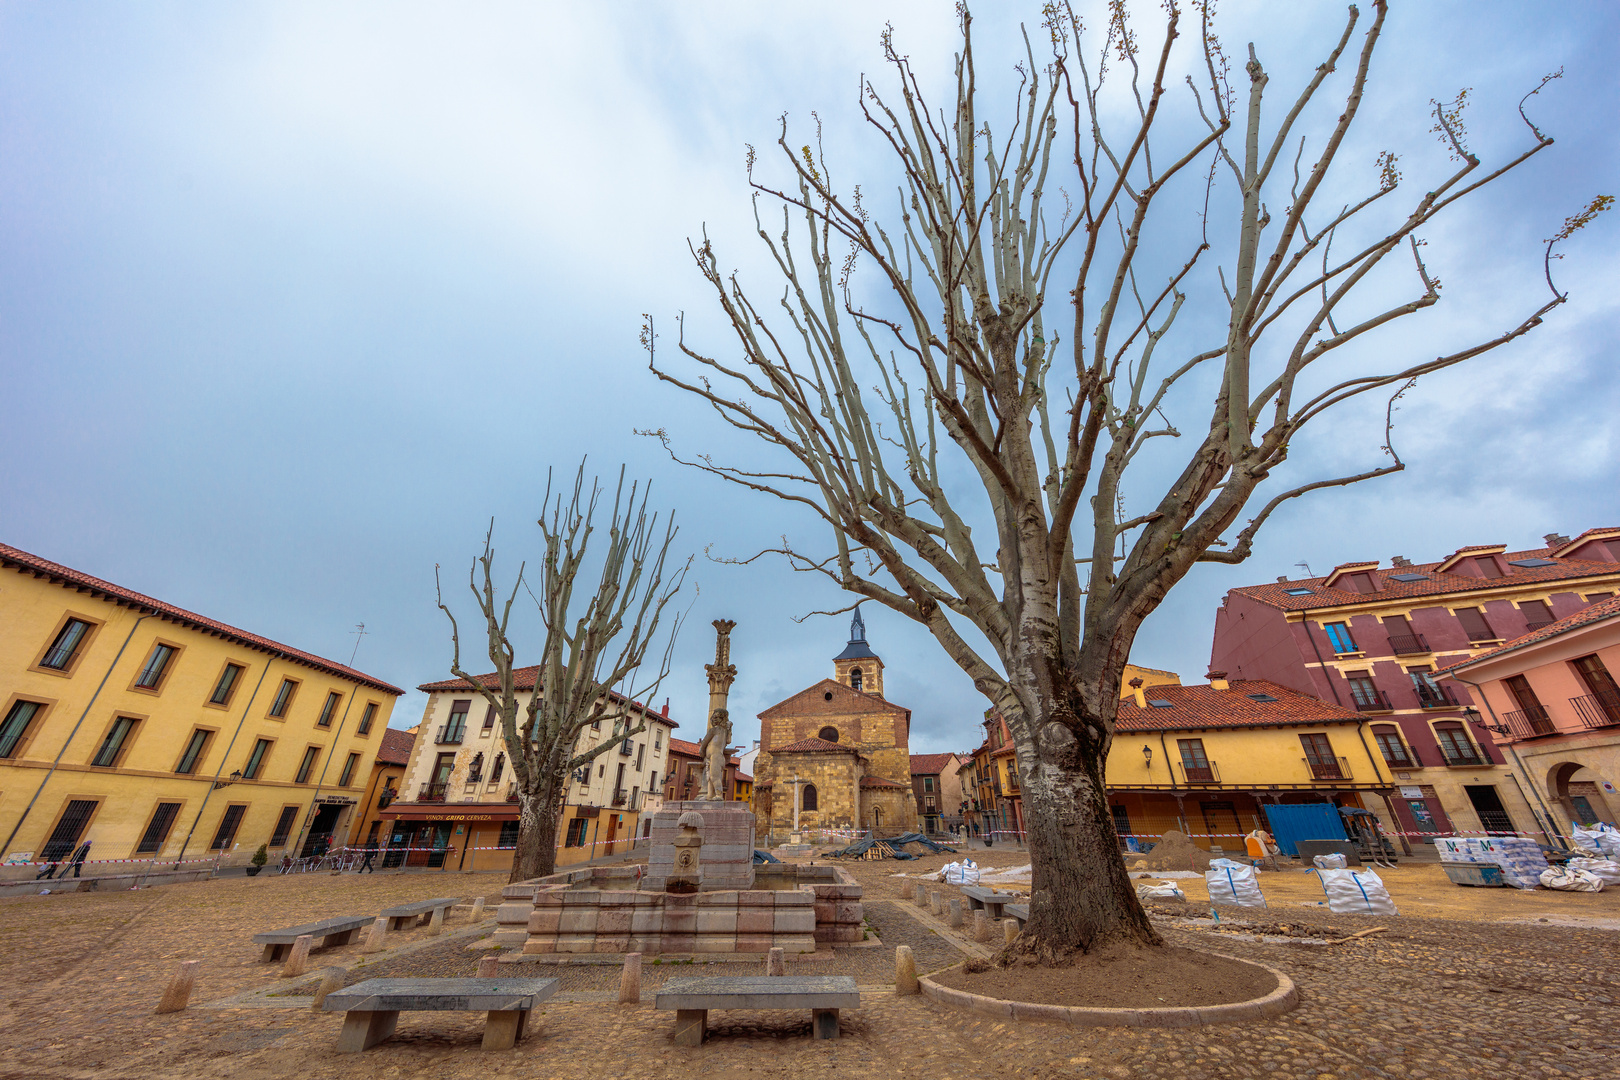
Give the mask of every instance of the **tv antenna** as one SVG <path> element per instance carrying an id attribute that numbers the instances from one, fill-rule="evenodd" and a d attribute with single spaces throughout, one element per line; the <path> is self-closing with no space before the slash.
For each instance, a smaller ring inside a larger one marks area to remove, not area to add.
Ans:
<path id="1" fill-rule="evenodd" d="M 349 666 L 352 667 L 362 638 L 367 635 L 364 623 L 360 623 L 352 633 L 356 636 L 356 642 L 351 657 Z"/>
<path id="2" fill-rule="evenodd" d="M 1316 576 L 1307 562 L 1300 561 L 1294 564 L 1296 566 L 1304 569 L 1307 577 L 1314 577 Z"/>

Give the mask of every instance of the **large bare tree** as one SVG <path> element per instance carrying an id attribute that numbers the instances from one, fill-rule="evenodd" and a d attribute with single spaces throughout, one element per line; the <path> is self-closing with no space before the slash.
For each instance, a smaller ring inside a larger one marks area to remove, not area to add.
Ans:
<path id="1" fill-rule="evenodd" d="M 656 670 L 642 672 L 668 605 L 683 585 L 691 559 L 671 570 L 665 563 L 677 532 L 671 515 L 660 537 L 656 512 L 648 517 L 648 489 L 633 483 L 627 494 L 621 468 L 595 591 L 579 606 L 574 591 L 587 558 L 601 491 L 594 479 L 587 493 L 582 463 L 566 505 L 562 493 L 553 500 L 549 477 L 539 525 L 546 546 L 538 595 L 525 579 L 527 563 L 521 565 L 510 590 L 496 590 L 491 526 L 482 552 L 469 571 L 469 587 L 483 620 L 493 679 L 470 675 L 461 664 L 459 626 L 440 589 L 438 605 L 451 621 L 453 648 L 452 670 L 496 709 L 520 805 L 519 834 L 511 881 L 552 874 L 555 864 L 557 822 L 571 774 L 646 728 L 645 706 L 667 676 L 683 613 L 671 613 Z M 515 670 L 517 652 L 509 632 L 513 603 L 526 590 L 537 605 L 545 630 L 532 695 L 520 708 Z M 612 735 L 593 746 L 579 747 L 583 731 L 610 718 Z"/>
<path id="2" fill-rule="evenodd" d="M 1103 780 L 1125 665 L 1139 626 L 1198 561 L 1243 562 L 1261 525 L 1288 499 L 1401 470 L 1384 428 L 1385 462 L 1347 475 L 1285 483 L 1239 527 L 1240 514 L 1283 463 L 1302 428 L 1339 405 L 1463 362 L 1529 333 L 1565 297 L 1556 291 L 1452 352 L 1404 358 L 1399 337 L 1366 349 L 1369 337 L 1438 302 L 1441 284 L 1424 264 L 1422 229 L 1552 143 L 1528 118 L 1525 150 L 1491 167 L 1467 149 L 1459 99 L 1434 106 L 1433 125 L 1455 165 L 1406 203 L 1393 155 L 1362 165 L 1363 194 L 1344 203 L 1327 184 L 1370 87 L 1387 4 L 1353 8 L 1305 84 L 1272 108 L 1268 74 L 1252 45 L 1243 66 L 1247 89 L 1229 86 L 1227 58 L 1203 7 L 1193 9 L 1193 59 L 1183 88 L 1169 72 L 1185 25 L 1177 3 L 1166 3 L 1152 50 L 1117 0 L 1093 35 L 1064 3 L 1042 8 L 1051 60 L 1039 65 L 1026 32 L 1019 90 L 1004 135 L 980 114 L 970 14 L 961 6 L 953 111 L 930 107 L 911 61 L 882 36 L 898 99 L 863 79 L 860 108 L 899 174 L 896 214 L 882 222 L 871 189 L 836 185 L 818 139 L 777 138 L 790 182 L 756 180 L 754 149 L 747 155 L 758 233 L 785 285 L 763 307 L 705 238 L 691 250 L 737 340 L 729 354 L 699 349 L 680 335 L 690 372 L 661 367 L 650 316 L 642 336 L 657 375 L 707 401 L 726 422 L 783 452 L 780 460 L 740 468 L 670 449 L 676 459 L 807 509 L 831 530 L 828 549 L 776 548 L 793 564 L 922 623 L 1008 722 L 1016 747 L 1034 871 L 1030 921 L 1011 951 L 1055 964 L 1109 942 L 1158 943 L 1122 867 Z M 1142 449 L 1185 428 L 1193 444 L 1155 489 Z M 1193 292 L 1202 326 L 1175 325 Z M 1559 231 L 1560 240 L 1606 205 L 1601 199 Z"/>

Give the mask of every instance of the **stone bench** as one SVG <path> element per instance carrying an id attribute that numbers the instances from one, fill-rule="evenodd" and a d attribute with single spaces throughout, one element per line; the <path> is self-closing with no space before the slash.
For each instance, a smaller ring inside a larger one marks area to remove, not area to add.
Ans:
<path id="1" fill-rule="evenodd" d="M 419 925 L 430 920 L 435 911 L 443 909 L 447 917 L 449 909 L 460 902 L 459 897 L 442 897 L 400 905 L 383 910 L 379 915 L 389 920 L 388 928 L 395 931 L 406 929 L 414 918 Z"/>
<path id="2" fill-rule="evenodd" d="M 676 1011 L 675 1044 L 695 1047 L 701 1044 L 707 1031 L 707 1012 L 712 1009 L 811 1009 L 813 1039 L 837 1039 L 839 1009 L 860 1007 L 860 999 L 853 976 L 779 976 L 771 977 L 693 977 L 668 979 L 655 995 L 656 1009 Z"/>
<path id="3" fill-rule="evenodd" d="M 308 935 L 313 938 L 320 938 L 319 947 L 349 944 L 358 932 L 372 924 L 373 916 L 352 916 L 331 918 L 303 925 L 253 935 L 252 942 L 264 946 L 260 962 L 272 962 L 284 959 L 299 936 Z"/>
<path id="4" fill-rule="evenodd" d="M 1009 904 L 1004 905 L 1003 909 L 1006 917 L 1016 920 L 1021 931 L 1029 919 L 1029 908 L 1027 904 Z"/>
<path id="5" fill-rule="evenodd" d="M 999 919 L 1003 917 L 1004 906 L 1020 899 L 1020 894 L 995 892 L 995 890 L 979 886 L 965 886 L 961 891 L 968 899 L 971 909 L 985 909 L 989 917 Z"/>
<path id="6" fill-rule="evenodd" d="M 323 1011 L 346 1013 L 336 1049 L 340 1052 L 361 1052 L 393 1036 L 400 1011 L 447 1011 L 488 1012 L 481 1046 L 485 1050 L 509 1049 L 522 1039 L 530 1010 L 556 993 L 560 980 L 556 978 L 533 979 L 511 978 L 408 978 L 400 979 L 371 979 L 330 993 L 324 1001 Z"/>

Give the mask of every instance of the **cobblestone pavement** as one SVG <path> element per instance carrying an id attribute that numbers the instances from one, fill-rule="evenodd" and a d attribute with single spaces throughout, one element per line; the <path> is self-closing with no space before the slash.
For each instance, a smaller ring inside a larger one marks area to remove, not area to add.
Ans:
<path id="1" fill-rule="evenodd" d="M 892 944 L 910 944 L 924 969 L 950 957 L 952 935 L 938 921 L 903 902 L 913 881 L 891 875 L 928 869 L 921 863 L 856 863 L 884 949 L 848 950 L 810 965 L 849 966 L 866 989 L 861 1009 L 845 1013 L 837 1042 L 810 1042 L 808 1014 L 711 1013 L 711 1039 L 698 1049 L 670 1045 L 670 1014 L 599 1000 L 617 981 L 616 967 L 570 967 L 571 987 L 546 1007 L 516 1050 L 485 1055 L 477 1047 L 483 1018 L 464 1014 L 403 1014 L 395 1039 L 362 1055 L 333 1054 L 339 1016 L 312 1013 L 296 998 L 266 999 L 272 1007 L 206 1007 L 257 990 L 287 986 L 247 941 L 253 931 L 437 895 L 496 896 L 501 882 L 495 874 L 229 879 L 134 892 L 0 899 L 0 1078 L 232 1077 L 385 1078 L 427 1075 L 444 1080 L 496 1077 L 647 1078 L 811 1076 L 968 1078 L 990 1076 L 1042 1080 L 1123 1077 L 1205 1080 L 1275 1076 L 1291 1080 L 1376 1077 L 1613 1076 L 1620 1012 L 1619 940 L 1613 931 L 1547 924 L 1406 916 L 1375 920 L 1329 914 L 1323 907 L 1274 907 L 1262 919 L 1328 938 L 1380 924 L 1385 932 L 1346 944 L 1266 943 L 1225 921 L 1226 934 L 1176 928 L 1175 918 L 1200 909 L 1163 904 L 1155 913 L 1173 942 L 1256 959 L 1290 973 L 1304 1000 L 1293 1014 L 1260 1023 L 1190 1030 L 1076 1029 L 974 1016 L 878 988 L 892 976 Z M 367 968 L 460 973 L 477 961 L 464 936 L 405 953 L 379 954 Z M 192 1009 L 164 1017 L 150 1012 L 177 960 L 203 961 Z M 1581 915 L 1586 895 L 1540 895 L 1538 908 Z M 358 945 L 312 954 L 312 967 L 359 962 Z M 1504 918 L 1530 910 L 1501 890 Z M 396 936 L 406 948 L 427 941 L 424 928 Z M 649 988 L 669 966 L 647 965 Z M 447 929 L 466 928 L 464 914 Z"/>

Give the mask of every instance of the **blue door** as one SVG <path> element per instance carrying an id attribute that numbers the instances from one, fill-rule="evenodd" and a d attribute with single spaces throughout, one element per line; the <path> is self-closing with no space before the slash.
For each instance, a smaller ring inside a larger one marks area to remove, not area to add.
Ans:
<path id="1" fill-rule="evenodd" d="M 1347 839 L 1337 808 L 1330 802 L 1302 804 L 1265 804 L 1263 808 L 1271 825 L 1271 831 L 1280 850 L 1287 856 L 1297 856 L 1296 842 L 1300 840 L 1335 840 L 1342 841 Z"/>

